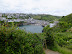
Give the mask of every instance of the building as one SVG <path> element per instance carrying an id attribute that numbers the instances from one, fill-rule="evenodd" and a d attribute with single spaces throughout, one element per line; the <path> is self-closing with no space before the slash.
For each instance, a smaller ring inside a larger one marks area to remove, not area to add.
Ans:
<path id="1" fill-rule="evenodd" d="M 0 17 L 2 17 L 2 13 L 0 13 Z"/>
<path id="2" fill-rule="evenodd" d="M 7 19 L 4 17 L 0 17 L 0 21 L 5 21 Z"/>

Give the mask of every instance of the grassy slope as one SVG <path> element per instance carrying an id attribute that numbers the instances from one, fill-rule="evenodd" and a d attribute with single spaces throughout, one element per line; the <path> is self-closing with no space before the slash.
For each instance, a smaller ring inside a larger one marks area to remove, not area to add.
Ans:
<path id="1" fill-rule="evenodd" d="M 47 36 L 46 40 L 48 44 L 49 48 L 53 49 L 51 50 L 56 50 L 62 53 L 63 54 L 72 54 L 72 27 L 71 29 L 72 25 L 72 14 L 65 16 L 61 18 L 59 23 L 54 27 L 53 28 L 49 28 L 49 26 L 48 26 L 44 28 L 44 32 L 45 32 Z M 49 44 L 50 42 L 52 45 L 52 46 Z M 55 45 L 52 44 L 53 42 L 54 44 Z M 51 39 L 50 40 L 50 38 L 51 38 Z M 68 41 L 68 42 L 67 43 L 67 41 Z"/>

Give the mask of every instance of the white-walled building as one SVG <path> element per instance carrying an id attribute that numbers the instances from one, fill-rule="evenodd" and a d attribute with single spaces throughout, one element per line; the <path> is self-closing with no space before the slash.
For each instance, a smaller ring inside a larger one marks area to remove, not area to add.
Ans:
<path id="1" fill-rule="evenodd" d="M 0 17 L 0 20 L 3 21 L 8 20 L 4 17 Z"/>

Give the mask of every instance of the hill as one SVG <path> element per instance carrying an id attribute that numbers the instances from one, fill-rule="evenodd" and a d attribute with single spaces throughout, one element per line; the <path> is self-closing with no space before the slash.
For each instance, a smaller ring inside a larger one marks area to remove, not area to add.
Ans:
<path id="1" fill-rule="evenodd" d="M 30 17 L 35 19 L 48 21 L 52 21 L 56 19 L 60 19 L 62 17 L 60 16 L 56 16 L 44 14 L 39 14 L 35 15 L 29 15 Z"/>
<path id="2" fill-rule="evenodd" d="M 46 42 L 49 49 L 50 47 L 50 49 L 58 51 L 62 53 L 63 54 L 72 54 L 71 50 L 72 52 L 72 14 L 68 14 L 70 15 L 64 16 L 60 19 L 58 24 L 55 26 L 51 28 L 50 29 L 49 25 L 45 27 L 44 28 L 43 30 L 45 34 L 46 32 L 46 37 L 47 35 L 46 40 Z"/>
<path id="3" fill-rule="evenodd" d="M 59 20 L 61 21 L 69 23 L 72 23 L 72 13 L 66 16 L 64 16 Z"/>

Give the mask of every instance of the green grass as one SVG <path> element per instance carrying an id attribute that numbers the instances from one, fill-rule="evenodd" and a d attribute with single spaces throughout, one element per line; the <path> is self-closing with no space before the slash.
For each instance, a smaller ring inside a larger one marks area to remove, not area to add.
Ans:
<path id="1" fill-rule="evenodd" d="M 63 47 L 57 46 L 57 51 L 58 51 L 63 54 L 72 54 L 72 50 L 68 49 Z"/>
<path id="2" fill-rule="evenodd" d="M 40 16 L 36 15 L 38 16 L 33 16 L 34 19 L 36 19 L 40 20 L 41 18 L 41 16 Z"/>

